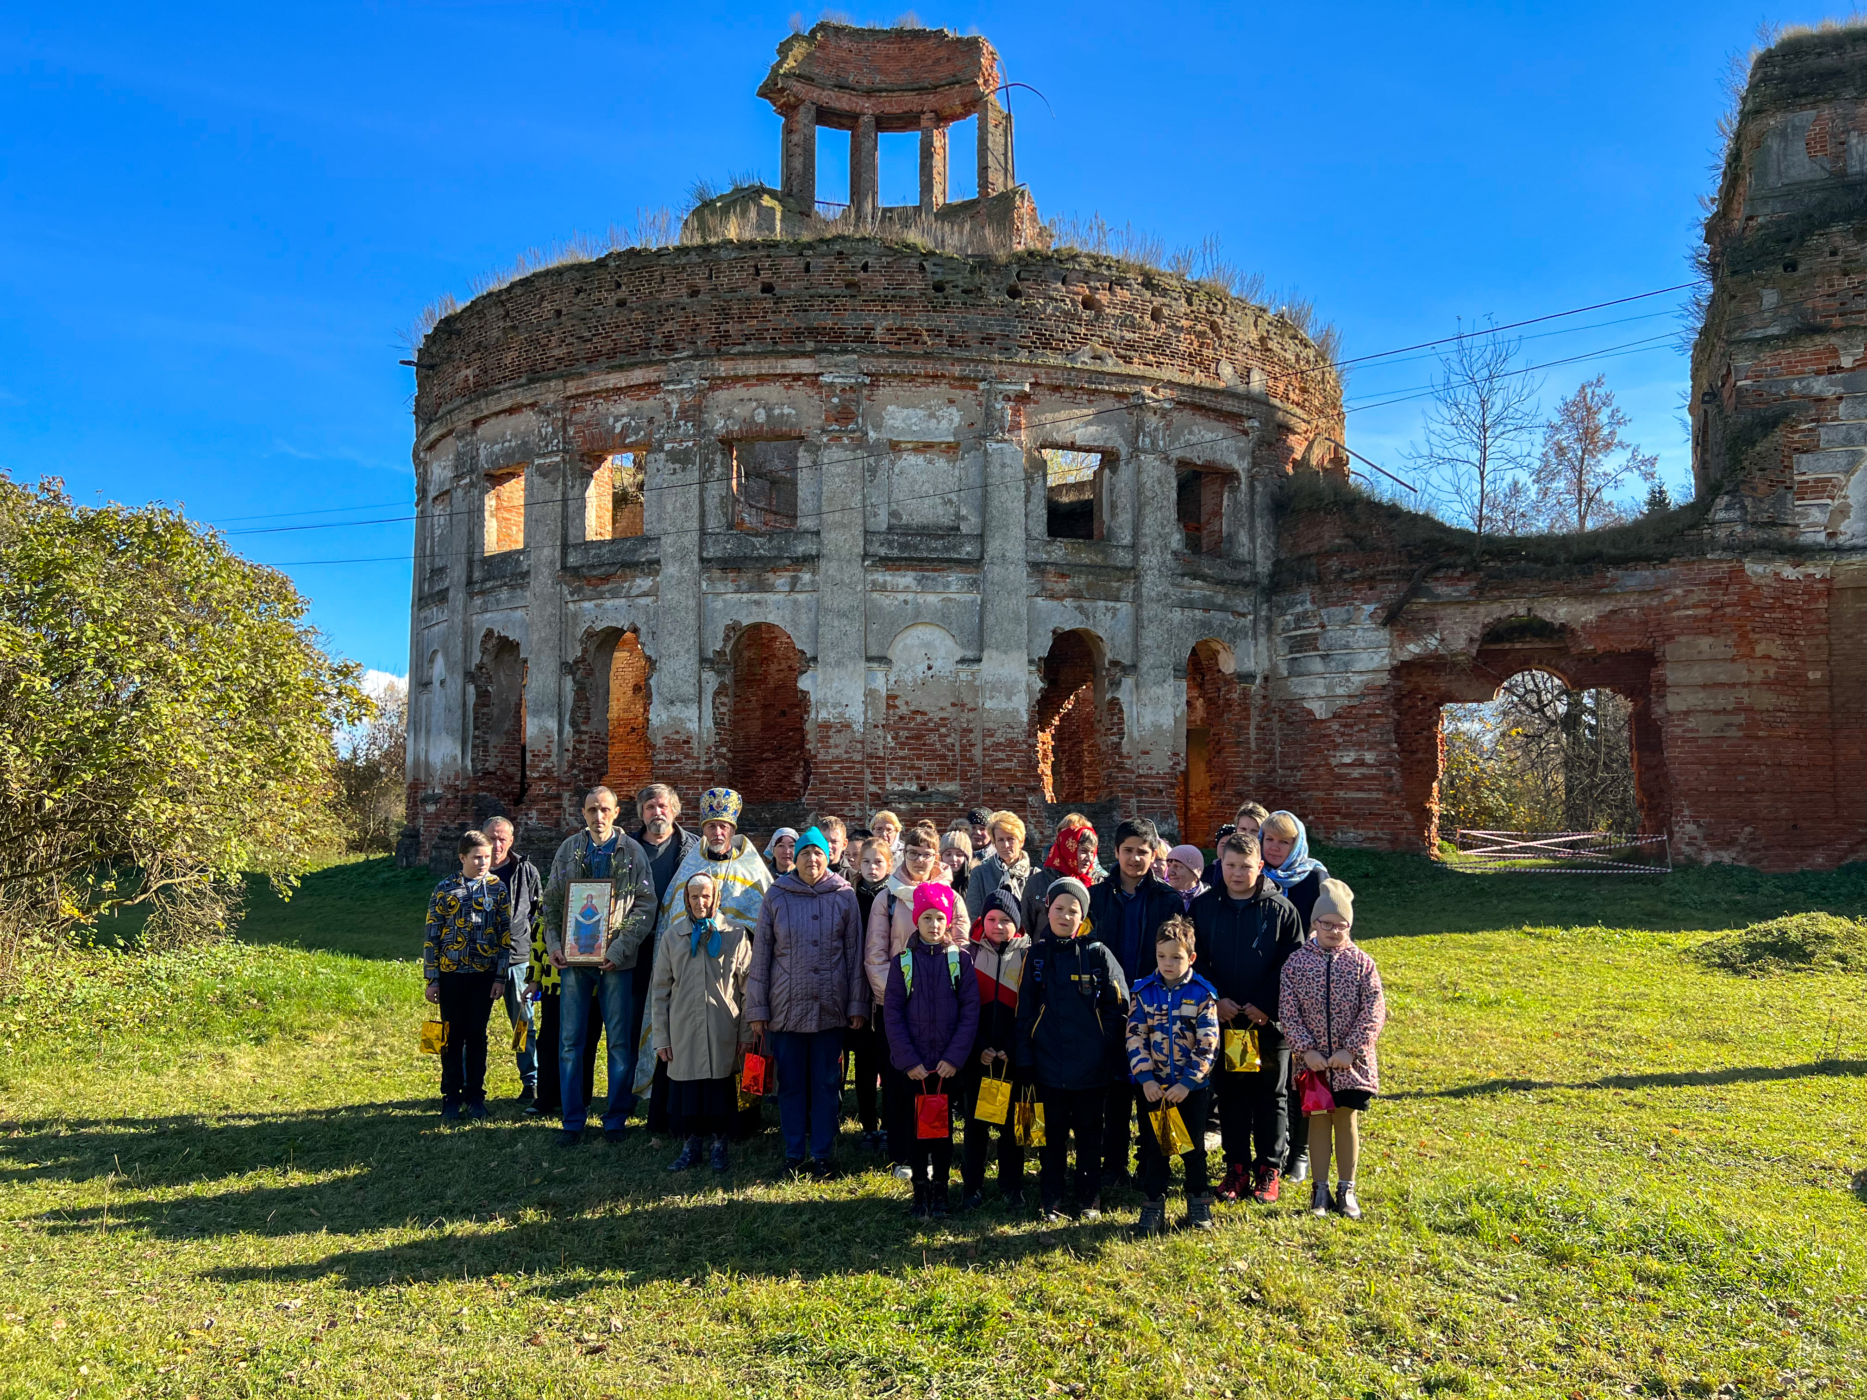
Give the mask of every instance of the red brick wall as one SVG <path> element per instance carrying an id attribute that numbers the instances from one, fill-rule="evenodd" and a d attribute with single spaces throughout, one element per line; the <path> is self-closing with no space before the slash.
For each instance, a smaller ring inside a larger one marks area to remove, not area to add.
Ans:
<path id="1" fill-rule="evenodd" d="M 648 733 L 649 691 L 649 668 L 637 636 L 627 632 L 615 643 L 610 664 L 608 702 L 607 771 L 603 781 L 625 801 L 654 779 Z"/>

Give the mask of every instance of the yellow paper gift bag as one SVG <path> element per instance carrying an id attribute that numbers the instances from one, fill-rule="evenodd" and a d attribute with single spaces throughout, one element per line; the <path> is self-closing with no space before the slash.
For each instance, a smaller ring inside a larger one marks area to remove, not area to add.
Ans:
<path id="1" fill-rule="evenodd" d="M 1006 1123 L 1011 1101 L 1011 1086 L 1009 1080 L 997 1073 L 995 1064 L 994 1071 L 981 1080 L 973 1116 L 976 1120 L 992 1124 L 1002 1125 Z"/>
<path id="2" fill-rule="evenodd" d="M 511 1048 L 514 1053 L 523 1053 L 526 1049 L 529 1042 L 531 1027 L 529 1020 L 522 1017 L 512 1025 Z"/>
<path id="3" fill-rule="evenodd" d="M 1034 1099 L 1034 1090 L 1027 1088 L 1018 1100 L 1014 1125 L 1015 1140 L 1021 1147 L 1041 1147 L 1046 1145 L 1044 1106 Z"/>
<path id="4" fill-rule="evenodd" d="M 420 1038 L 420 1052 L 424 1054 L 439 1054 L 444 1049 L 447 1039 L 447 1024 L 440 1020 L 424 1020 L 421 1025 Z"/>
<path id="5" fill-rule="evenodd" d="M 1173 1105 L 1163 1105 L 1160 1109 L 1150 1112 L 1148 1118 L 1156 1135 L 1156 1139 L 1164 1156 L 1173 1157 L 1191 1150 L 1193 1145 L 1178 1107 Z"/>
<path id="6" fill-rule="evenodd" d="M 1261 1061 L 1257 1028 L 1253 1027 L 1241 1029 L 1226 1029 L 1223 1033 L 1223 1053 L 1225 1070 L 1233 1072 L 1255 1072 L 1261 1070 Z"/>

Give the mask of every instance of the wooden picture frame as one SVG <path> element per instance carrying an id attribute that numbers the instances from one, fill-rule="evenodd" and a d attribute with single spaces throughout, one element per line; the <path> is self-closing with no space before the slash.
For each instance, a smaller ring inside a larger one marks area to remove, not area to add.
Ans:
<path id="1" fill-rule="evenodd" d="M 608 880 L 568 881 L 564 908 L 563 949 L 565 962 L 572 966 L 596 966 L 602 963 L 608 937 L 613 888 Z"/>

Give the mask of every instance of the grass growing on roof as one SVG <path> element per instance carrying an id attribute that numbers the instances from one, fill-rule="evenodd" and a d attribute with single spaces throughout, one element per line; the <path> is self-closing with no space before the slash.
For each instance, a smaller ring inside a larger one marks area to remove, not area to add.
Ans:
<path id="1" fill-rule="evenodd" d="M 1692 956 L 1709 938 L 1789 912 L 1867 908 L 1867 871 L 1797 878 L 1697 869 L 1650 881 L 1522 875 L 1475 881 L 1406 857 L 1323 851 L 1358 891 L 1359 931 L 1384 972 L 1394 1019 L 1382 1043 L 1384 1097 L 1368 1117 L 1361 1183 L 1367 1221 L 1313 1220 L 1290 1199 L 1273 1208 L 1221 1207 L 1216 1234 L 1137 1245 L 1125 1234 L 1139 1198 L 1114 1195 L 1102 1225 L 1053 1231 L 997 1210 L 914 1229 L 899 1184 L 869 1165 L 827 1185 L 781 1180 L 775 1136 L 738 1150 L 730 1192 L 705 1172 L 669 1177 L 670 1144 L 556 1150 L 546 1129 L 515 1114 L 510 1058 L 493 1056 L 494 1120 L 444 1132 L 435 1114 L 435 1064 L 414 1052 L 422 876 L 363 861 L 314 877 L 288 906 L 257 899 L 240 942 L 140 967 L 120 958 L 95 988 L 41 977 L 0 999 L 0 1026 L 21 1020 L 0 1089 L 0 1394 L 185 1396 L 672 1395 L 1285 1396 L 1847 1394 L 1867 1385 L 1867 1273 L 1858 1244 L 1867 1194 L 1865 977 L 1856 971 L 1736 978 Z"/>

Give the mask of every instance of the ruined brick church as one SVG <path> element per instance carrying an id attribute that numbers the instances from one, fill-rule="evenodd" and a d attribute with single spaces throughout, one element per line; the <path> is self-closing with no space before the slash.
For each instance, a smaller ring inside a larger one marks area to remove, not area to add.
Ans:
<path id="1" fill-rule="evenodd" d="M 1244 796 L 1297 809 L 1331 843 L 1432 850 L 1437 837 L 1441 705 L 1490 698 L 1506 678 L 1532 667 L 1630 700 L 1641 828 L 1671 834 L 1675 855 L 1781 869 L 1867 859 L 1867 272 L 1867 36 L 1852 30 L 1784 40 L 1756 66 L 1708 232 L 1712 300 L 1691 364 L 1696 500 L 1659 522 L 1582 537 L 1497 542 L 1475 559 L 1469 536 L 1369 498 L 1349 485 L 1340 381 L 1330 360 L 1296 326 L 1266 310 L 1158 268 L 1046 248 L 1032 195 L 1019 182 L 998 56 L 982 37 L 824 23 L 786 39 L 760 91 L 781 117 L 782 186 L 739 188 L 692 211 L 679 244 L 546 269 L 478 298 L 439 322 L 418 352 L 407 860 L 424 860 L 444 835 L 503 811 L 535 845 L 575 826 L 577 796 L 591 784 L 741 788 L 754 830 L 819 809 L 861 818 L 882 805 L 943 818 L 974 806 L 1011 807 L 1044 828 L 1060 810 L 1145 814 L 1202 843 Z M 877 151 L 882 133 L 918 135 L 919 202 L 880 204 Z M 849 133 L 849 204 L 819 203 L 814 158 L 822 128 Z M 947 198 L 956 133 L 976 149 L 977 196 Z"/>

